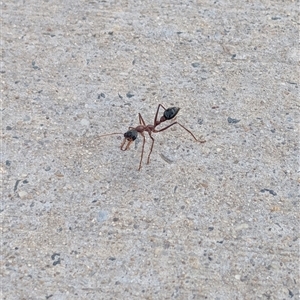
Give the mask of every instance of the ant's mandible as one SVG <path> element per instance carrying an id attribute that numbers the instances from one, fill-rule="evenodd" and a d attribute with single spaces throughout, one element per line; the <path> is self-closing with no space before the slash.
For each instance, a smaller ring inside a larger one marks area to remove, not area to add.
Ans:
<path id="1" fill-rule="evenodd" d="M 162 104 L 159 104 L 156 112 L 153 125 L 147 125 L 139 112 L 139 123 L 141 124 L 136 127 L 129 127 L 127 132 L 124 135 L 124 139 L 120 147 L 121 150 L 124 151 L 128 150 L 130 145 L 137 137 L 139 132 L 143 138 L 143 142 L 141 156 L 138 170 L 142 169 L 141 168 L 144 151 L 145 141 L 145 137 L 144 132 L 148 133 L 152 141 L 150 151 L 148 155 L 147 164 L 149 164 L 150 160 L 150 155 L 151 155 L 154 143 L 154 138 L 152 137 L 152 133 L 156 133 L 161 132 L 167 129 L 176 124 L 177 124 L 187 131 L 195 140 L 201 143 L 207 142 L 204 140 L 199 140 L 195 137 L 193 133 L 177 121 L 161 129 L 157 130 L 156 127 L 160 124 L 168 120 L 172 120 L 179 112 L 180 108 L 176 107 L 171 107 L 166 109 Z M 164 114 L 158 119 L 159 108 L 164 108 Z M 119 133 L 111 133 L 100 136 L 101 137 L 116 134 L 121 134 Z"/>

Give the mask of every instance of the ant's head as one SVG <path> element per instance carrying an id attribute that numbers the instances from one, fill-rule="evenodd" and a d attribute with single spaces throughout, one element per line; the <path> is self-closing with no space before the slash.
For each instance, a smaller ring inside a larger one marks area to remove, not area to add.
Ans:
<path id="1" fill-rule="evenodd" d="M 170 120 L 174 118 L 178 113 L 180 109 L 181 108 L 176 107 L 172 107 L 167 109 L 164 111 L 164 117 L 166 120 Z"/>
<path id="2" fill-rule="evenodd" d="M 128 130 L 124 135 L 124 136 L 126 140 L 131 142 L 135 140 L 136 140 L 138 133 L 136 130 L 132 129 L 130 130 Z"/>
<path id="3" fill-rule="evenodd" d="M 135 140 L 136 140 L 138 134 L 137 130 L 133 129 L 128 130 L 125 134 L 124 132 L 124 140 L 120 147 L 122 151 L 124 151 L 128 150 L 131 143 Z M 127 145 L 125 145 L 126 141 L 128 142 Z"/>

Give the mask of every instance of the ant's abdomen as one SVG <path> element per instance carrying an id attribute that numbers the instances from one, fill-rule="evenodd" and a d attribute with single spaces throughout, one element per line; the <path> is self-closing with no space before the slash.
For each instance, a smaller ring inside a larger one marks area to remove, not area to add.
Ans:
<path id="1" fill-rule="evenodd" d="M 178 113 L 180 109 L 181 108 L 176 107 L 172 107 L 167 109 L 164 111 L 164 117 L 166 120 L 170 120 L 174 118 Z"/>

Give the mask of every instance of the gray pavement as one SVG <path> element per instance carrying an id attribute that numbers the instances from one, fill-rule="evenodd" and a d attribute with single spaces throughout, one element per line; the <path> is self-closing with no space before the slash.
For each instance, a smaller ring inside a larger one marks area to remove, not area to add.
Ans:
<path id="1" fill-rule="evenodd" d="M 1 49 L 2 138 L 1 161 L 3 178 L 1 216 L 2 225 L 1 254 L 2 258 L 1 277 L 2 299 L 60 299 L 299 299 L 299 293 L 299 91 L 299 56 L 298 49 L 299 1 L 291 1 L 73 1 L 29 1 L 2 1 Z M 153 134 L 155 141 L 150 164 L 146 164 L 151 139 L 147 136 L 142 169 L 137 171 L 142 148 L 142 137 L 134 142 L 129 151 L 119 151 L 123 134 L 101 137 L 105 133 L 127 131 L 128 127 L 138 125 L 138 112 L 151 125 L 159 102 L 167 107 L 177 106 L 181 108 L 176 120 L 207 142 L 198 143 L 178 125 L 160 133 Z"/>

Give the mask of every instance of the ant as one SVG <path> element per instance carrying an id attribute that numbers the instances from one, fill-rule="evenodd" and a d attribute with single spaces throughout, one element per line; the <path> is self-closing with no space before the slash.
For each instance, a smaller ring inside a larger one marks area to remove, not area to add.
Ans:
<path id="1" fill-rule="evenodd" d="M 144 132 L 148 133 L 152 141 L 150 151 L 148 155 L 147 163 L 148 165 L 150 161 L 150 157 L 154 144 L 154 138 L 152 137 L 152 133 L 156 133 L 161 132 L 167 129 L 176 124 L 177 124 L 187 131 L 195 140 L 201 143 L 205 143 L 205 140 L 199 140 L 195 137 L 193 133 L 177 121 L 161 129 L 157 130 L 156 127 L 165 121 L 174 119 L 178 113 L 180 109 L 179 107 L 171 107 L 166 109 L 162 104 L 159 104 L 156 112 L 153 125 L 147 125 L 139 112 L 139 123 L 141 124 L 136 127 L 129 127 L 127 132 L 124 135 L 124 139 L 120 147 L 121 150 L 124 151 L 128 150 L 131 143 L 136 140 L 139 132 L 142 135 L 143 139 L 142 151 L 138 170 L 142 169 L 141 168 L 144 151 L 145 141 L 145 137 Z M 164 109 L 164 114 L 158 120 L 158 114 L 160 108 Z M 101 137 L 116 134 L 121 134 L 119 133 L 112 133 L 106 134 L 99 137 Z M 126 142 L 128 142 L 126 146 Z"/>

